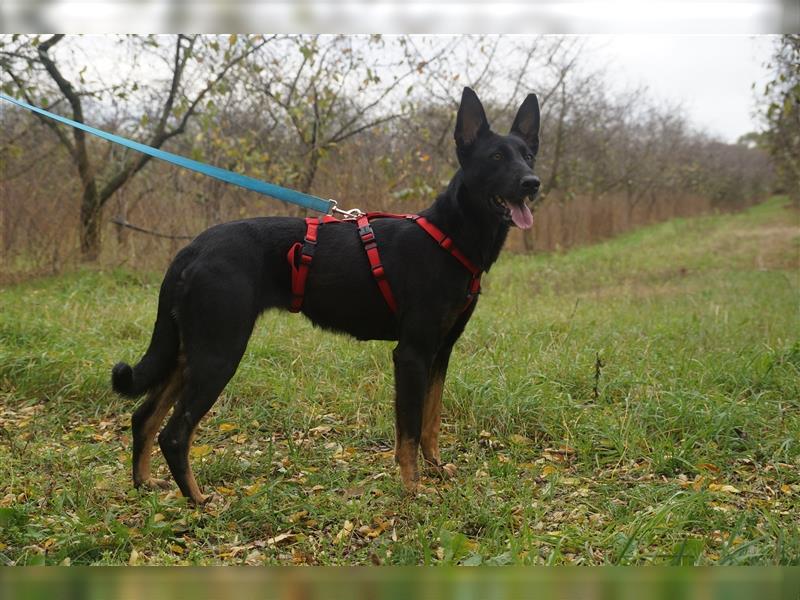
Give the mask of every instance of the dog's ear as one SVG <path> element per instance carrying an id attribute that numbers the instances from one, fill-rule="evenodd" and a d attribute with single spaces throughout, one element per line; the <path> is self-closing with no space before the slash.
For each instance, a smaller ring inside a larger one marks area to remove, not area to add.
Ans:
<path id="1" fill-rule="evenodd" d="M 470 87 L 465 87 L 462 94 L 461 102 L 459 107 L 454 135 L 458 150 L 463 150 L 469 148 L 480 136 L 489 132 L 489 125 L 482 105 L 475 92 Z"/>
<path id="2" fill-rule="evenodd" d="M 539 103 L 536 94 L 529 94 L 523 102 L 519 109 L 511 128 L 510 133 L 522 138 L 531 149 L 534 155 L 538 153 L 539 141 L 540 113 Z"/>

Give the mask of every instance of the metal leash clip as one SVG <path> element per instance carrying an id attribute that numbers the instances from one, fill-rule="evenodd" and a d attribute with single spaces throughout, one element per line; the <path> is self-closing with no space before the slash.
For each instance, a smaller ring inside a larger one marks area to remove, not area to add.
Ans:
<path id="1" fill-rule="evenodd" d="M 335 214 L 342 215 L 346 219 L 356 219 L 366 214 L 361 210 L 357 208 L 345 210 L 338 208 L 338 204 L 336 200 L 330 198 L 331 206 L 330 210 L 331 214 Z"/>

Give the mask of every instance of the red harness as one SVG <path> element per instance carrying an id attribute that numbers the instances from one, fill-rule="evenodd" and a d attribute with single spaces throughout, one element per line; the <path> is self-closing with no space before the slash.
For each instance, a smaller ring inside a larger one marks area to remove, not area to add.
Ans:
<path id="1" fill-rule="evenodd" d="M 302 306 L 307 279 L 317 243 L 318 228 L 325 223 L 348 223 L 355 222 L 375 279 L 380 291 L 392 313 L 397 313 L 397 304 L 386 276 L 384 268 L 381 262 L 374 231 L 369 221 L 376 218 L 403 218 L 413 221 L 427 233 L 444 249 L 460 262 L 471 273 L 472 278 L 468 288 L 466 303 L 462 310 L 466 310 L 480 291 L 481 271 L 457 248 L 453 244 L 452 239 L 424 217 L 420 215 L 380 213 L 365 214 L 355 219 L 340 220 L 329 216 L 305 219 L 307 227 L 304 243 L 297 242 L 289 249 L 287 257 L 291 270 L 291 280 L 292 298 L 290 312 L 299 312 Z"/>

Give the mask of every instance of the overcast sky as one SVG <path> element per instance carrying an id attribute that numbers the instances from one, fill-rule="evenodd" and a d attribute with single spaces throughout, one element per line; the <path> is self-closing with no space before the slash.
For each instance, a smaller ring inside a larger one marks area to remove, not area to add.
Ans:
<path id="1" fill-rule="evenodd" d="M 759 129 L 759 123 L 753 114 L 756 107 L 756 96 L 751 86 L 755 81 L 757 91 L 762 92 L 768 72 L 764 65 L 771 55 L 775 38 L 767 35 L 753 36 L 700 35 L 696 36 L 664 35 L 593 35 L 588 46 L 594 50 L 589 53 L 598 66 L 605 66 L 608 82 L 629 89 L 644 84 L 651 90 L 651 97 L 680 103 L 687 112 L 693 125 L 732 143 L 742 134 Z"/>

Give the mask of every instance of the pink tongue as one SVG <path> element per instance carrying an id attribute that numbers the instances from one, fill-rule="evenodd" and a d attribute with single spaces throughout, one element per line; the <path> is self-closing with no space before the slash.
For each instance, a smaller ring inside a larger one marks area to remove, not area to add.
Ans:
<path id="1" fill-rule="evenodd" d="M 528 229 L 532 226 L 533 222 L 532 214 L 527 205 L 523 203 L 519 205 L 508 202 L 508 206 L 510 210 L 512 219 L 515 225 L 522 229 Z"/>

